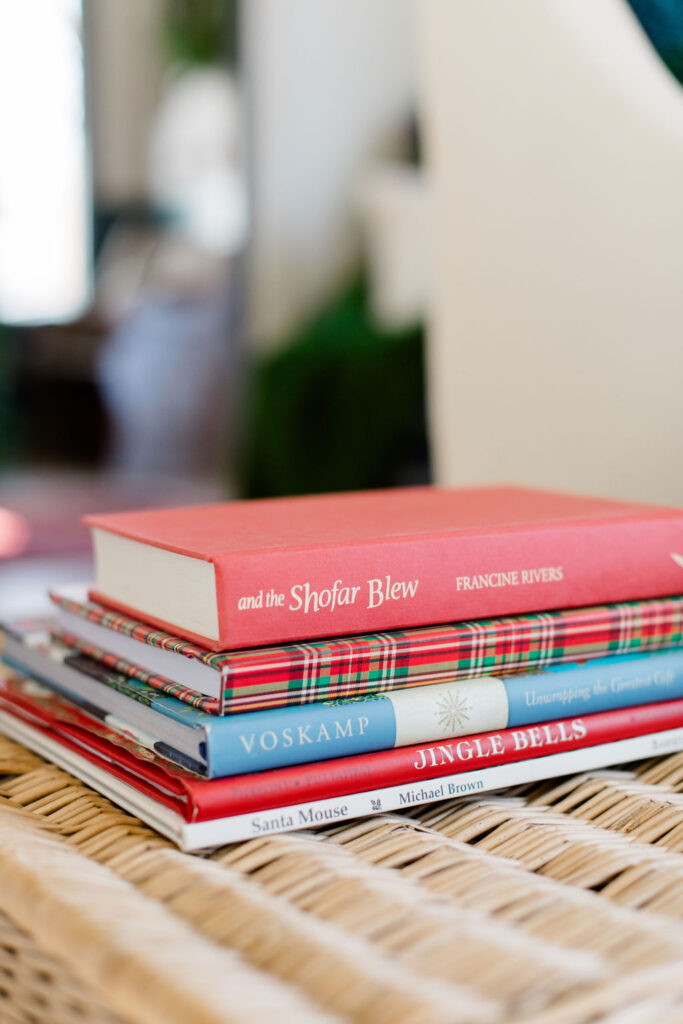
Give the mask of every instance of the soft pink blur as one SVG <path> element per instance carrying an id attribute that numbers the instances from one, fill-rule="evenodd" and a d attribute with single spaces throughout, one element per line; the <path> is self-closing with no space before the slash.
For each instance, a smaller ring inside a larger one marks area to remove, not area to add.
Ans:
<path id="1" fill-rule="evenodd" d="M 12 511 L 0 507 L 0 558 L 16 557 L 23 552 L 28 545 L 29 537 L 29 529 L 24 519 Z"/>

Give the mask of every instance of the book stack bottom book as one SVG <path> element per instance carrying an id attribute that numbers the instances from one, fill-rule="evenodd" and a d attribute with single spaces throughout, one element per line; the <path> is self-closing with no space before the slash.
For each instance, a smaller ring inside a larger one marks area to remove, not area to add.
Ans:
<path id="1" fill-rule="evenodd" d="M 8 668 L 0 684 L 0 730 L 71 772 L 187 849 L 202 849 L 263 834 L 337 823 L 343 820 L 625 762 L 683 749 L 683 597 L 672 597 L 436 626 L 216 654 L 92 602 L 84 589 L 53 594 L 54 616 L 47 620 L 4 623 L 3 660 Z"/>

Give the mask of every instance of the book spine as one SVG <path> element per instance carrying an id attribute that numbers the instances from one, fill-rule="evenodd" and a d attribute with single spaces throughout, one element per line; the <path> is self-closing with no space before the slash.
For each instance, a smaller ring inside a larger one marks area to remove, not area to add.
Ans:
<path id="1" fill-rule="evenodd" d="M 578 772 L 593 770 L 649 757 L 683 750 L 683 728 L 679 727 L 652 734 L 623 739 L 513 763 L 464 772 L 456 777 L 444 776 L 431 780 L 429 787 L 416 786 L 412 783 L 376 788 L 363 792 L 290 804 L 277 809 L 253 813 L 244 813 L 221 819 L 196 822 L 183 827 L 180 834 L 174 830 L 166 831 L 170 838 L 181 842 L 183 849 L 190 851 L 271 834 L 338 822 L 368 815 L 399 810 L 431 800 L 473 795 L 507 786 L 518 785 Z M 131 812 L 140 814 L 133 804 Z M 163 823 L 156 826 L 164 831 Z"/>
<path id="2" fill-rule="evenodd" d="M 466 738 L 399 748 L 308 765 L 291 767 L 190 785 L 189 820 L 198 821 L 239 814 L 251 814 L 297 802 L 343 797 L 351 794 L 389 787 L 412 784 L 419 788 L 434 778 L 456 776 L 464 772 L 503 765 L 644 735 L 683 726 L 683 699 L 599 713 L 588 716 L 555 720 L 543 724 L 484 733 Z"/>
<path id="3" fill-rule="evenodd" d="M 683 697 L 683 648 L 675 651 L 632 657 L 619 656 L 595 660 L 587 664 L 562 665 L 531 674 L 452 681 L 370 697 L 235 715 L 206 724 L 208 777 L 222 777 L 424 743 L 546 721 L 558 714 L 586 714 Z M 179 718 L 160 705 L 157 711 Z"/>
<path id="4" fill-rule="evenodd" d="M 594 523 L 567 523 L 550 528 L 508 528 L 493 532 L 414 537 L 363 544 L 248 553 L 216 560 L 217 595 L 220 625 L 219 642 L 205 642 L 214 650 L 261 645 L 327 636 L 420 626 L 425 624 L 499 616 L 548 609 L 621 601 L 680 593 L 683 586 L 682 565 L 670 554 L 681 549 L 683 522 L 675 517 L 623 521 L 617 518 Z"/>

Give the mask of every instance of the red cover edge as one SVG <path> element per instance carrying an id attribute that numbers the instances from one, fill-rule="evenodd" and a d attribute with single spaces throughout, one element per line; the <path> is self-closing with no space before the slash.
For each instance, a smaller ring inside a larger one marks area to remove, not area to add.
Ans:
<path id="1" fill-rule="evenodd" d="M 94 722 L 74 711 L 74 717 L 83 718 L 83 725 L 79 726 L 52 717 L 32 702 L 23 702 L 8 693 L 4 688 L 0 688 L 0 708 L 108 772 L 112 775 L 160 803 L 172 809 L 187 821 L 191 821 L 195 812 L 193 794 L 182 777 L 176 777 L 173 769 L 166 771 L 159 762 L 137 757 L 124 747 L 109 741 L 94 731 Z"/>

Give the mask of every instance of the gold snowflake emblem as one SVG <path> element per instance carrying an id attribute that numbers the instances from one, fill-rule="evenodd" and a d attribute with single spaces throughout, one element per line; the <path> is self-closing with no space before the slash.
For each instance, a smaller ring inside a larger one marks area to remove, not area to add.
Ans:
<path id="1" fill-rule="evenodd" d="M 466 697 L 456 693 L 445 694 L 436 701 L 436 715 L 444 735 L 454 735 L 465 726 L 470 717 L 471 707 Z"/>

